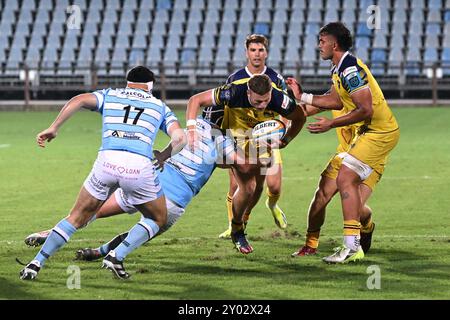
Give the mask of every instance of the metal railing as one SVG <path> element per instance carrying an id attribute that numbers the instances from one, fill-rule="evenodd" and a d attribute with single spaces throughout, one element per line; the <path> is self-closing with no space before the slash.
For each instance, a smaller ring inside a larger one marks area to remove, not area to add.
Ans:
<path id="1" fill-rule="evenodd" d="M 78 91 L 82 92 L 91 91 L 107 87 L 122 87 L 126 84 L 125 75 L 130 66 L 124 64 L 120 66 L 107 66 L 101 70 L 93 64 L 88 68 L 77 68 L 73 65 L 69 68 L 45 68 L 35 69 L 24 65 L 16 69 L 5 69 L 0 75 L 0 98 L 2 94 L 1 91 L 14 92 L 23 95 L 24 100 L 29 101 L 31 96 L 36 97 L 40 92 L 55 93 L 63 91 L 70 92 Z M 444 98 L 450 98 L 445 94 L 450 91 L 450 64 L 440 63 L 428 64 L 420 62 L 393 64 L 372 64 L 371 69 L 387 97 L 394 96 L 400 98 L 425 98 L 437 101 L 442 94 Z M 191 94 L 223 84 L 229 74 L 240 67 L 229 63 L 220 67 L 212 65 L 185 65 L 178 63 L 167 65 L 160 63 L 149 66 L 155 73 L 156 77 L 155 91 L 159 92 L 159 96 L 164 100 L 175 97 L 184 99 L 188 98 Z M 316 92 L 325 92 L 330 85 L 330 69 L 315 62 L 307 64 L 295 63 L 280 63 L 273 68 L 281 71 L 284 76 L 293 76 L 300 80 L 306 90 Z"/>

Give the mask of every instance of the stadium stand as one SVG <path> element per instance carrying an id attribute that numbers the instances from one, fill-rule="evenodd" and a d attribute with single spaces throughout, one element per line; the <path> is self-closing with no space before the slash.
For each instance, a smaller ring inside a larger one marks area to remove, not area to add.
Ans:
<path id="1" fill-rule="evenodd" d="M 269 62 L 271 67 L 281 71 L 285 76 L 302 74 L 313 85 L 322 88 L 328 79 L 329 64 L 319 60 L 316 48 L 318 31 L 324 23 L 339 20 L 344 22 L 354 34 L 354 52 L 370 66 L 383 85 L 408 84 L 420 88 L 430 68 L 442 68 L 444 79 L 450 76 L 450 0 L 219 0 L 0 0 L 0 87 L 23 84 L 20 73 L 25 67 L 38 71 L 34 84 L 54 86 L 58 84 L 77 87 L 109 84 L 122 77 L 128 68 L 143 62 L 156 71 L 159 77 L 163 75 L 168 86 L 199 85 L 199 89 L 223 82 L 225 76 L 246 62 L 243 48 L 245 36 L 252 32 L 266 35 L 271 40 Z M 367 10 L 372 5 L 378 5 L 381 29 L 370 28 L 367 22 L 373 12 Z M 79 30 L 67 22 L 79 19 Z M 78 6 L 79 12 L 70 10 L 68 6 Z"/>

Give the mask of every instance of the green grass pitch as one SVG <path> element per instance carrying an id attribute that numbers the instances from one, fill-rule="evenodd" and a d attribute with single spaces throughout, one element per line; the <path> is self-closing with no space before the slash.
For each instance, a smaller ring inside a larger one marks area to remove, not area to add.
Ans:
<path id="1" fill-rule="evenodd" d="M 254 210 L 247 230 L 255 252 L 245 257 L 234 250 L 230 241 L 217 239 L 227 225 L 225 198 L 228 186 L 227 171 L 217 169 L 210 181 L 188 208 L 184 216 L 170 231 L 135 251 L 126 259 L 125 266 L 133 277 L 128 281 L 114 280 L 110 272 L 100 269 L 101 262 L 74 262 L 74 251 L 79 248 L 98 245 L 134 225 L 139 217 L 126 215 L 97 221 L 73 236 L 71 242 L 48 261 L 35 282 L 22 282 L 17 275 L 22 267 L 15 262 L 16 257 L 26 262 L 34 257 L 38 249 L 26 247 L 22 240 L 29 233 L 52 227 L 68 213 L 84 180 L 91 168 L 100 144 L 101 122 L 98 114 L 83 112 L 75 115 L 61 130 L 58 137 L 44 149 L 37 148 L 34 136 L 52 122 L 56 113 L 26 113 L 0 112 L 0 299 L 425 299 L 450 299 L 450 136 L 449 131 L 450 108 L 395 108 L 394 112 L 401 126 L 401 141 L 391 155 L 385 174 L 369 202 L 374 212 L 374 220 L 377 224 L 371 251 L 361 263 L 341 266 L 323 264 L 321 257 L 329 253 L 342 239 L 342 216 L 338 197 L 330 204 L 326 223 L 323 229 L 319 257 L 295 258 L 289 257 L 304 241 L 307 209 L 321 171 L 335 149 L 337 142 L 334 132 L 313 136 L 305 130 L 283 151 L 284 169 L 283 191 L 280 203 L 288 218 L 288 232 L 279 232 L 262 200 Z M 381 289 L 369 289 L 367 284 L 372 266 L 378 266 L 381 277 Z M 72 265 L 81 269 L 80 289 L 69 289 L 67 285 Z M 168 140 L 162 136 L 157 145 L 160 149 Z M 184 124 L 184 113 L 178 112 L 180 119 Z"/>

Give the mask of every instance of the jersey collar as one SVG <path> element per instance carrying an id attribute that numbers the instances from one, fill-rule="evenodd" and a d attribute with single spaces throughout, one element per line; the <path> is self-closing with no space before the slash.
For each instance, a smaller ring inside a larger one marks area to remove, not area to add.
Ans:
<path id="1" fill-rule="evenodd" d="M 350 54 L 349 50 L 348 52 L 347 50 L 341 58 L 337 67 L 336 66 L 332 64 L 332 72 L 338 73 L 338 71 L 340 68 L 343 61 L 346 57 L 346 56 Z"/>
<path id="2" fill-rule="evenodd" d="M 247 66 L 245 68 L 246 73 L 251 77 L 253 77 L 254 73 L 253 75 L 249 70 Z M 265 74 L 267 69 L 267 66 L 265 66 L 263 72 L 259 74 Z"/>

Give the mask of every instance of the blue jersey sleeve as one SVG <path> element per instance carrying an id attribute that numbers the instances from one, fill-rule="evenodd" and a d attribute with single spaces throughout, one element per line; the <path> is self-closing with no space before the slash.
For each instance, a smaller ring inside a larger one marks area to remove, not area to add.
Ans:
<path id="1" fill-rule="evenodd" d="M 163 120 L 160 126 L 160 129 L 168 135 L 168 130 L 173 123 L 178 122 L 178 120 L 176 116 L 170 108 L 166 105 L 164 105 L 164 112 L 165 112 Z"/>
<path id="2" fill-rule="evenodd" d="M 94 110 L 100 113 L 103 114 L 103 109 L 106 95 L 107 95 L 110 90 L 111 89 L 102 89 L 104 90 L 100 90 L 93 92 L 97 99 L 97 108 L 98 109 Z"/>
<path id="3" fill-rule="evenodd" d="M 227 84 L 220 87 L 213 89 L 213 101 L 215 106 L 222 106 L 226 105 L 231 101 L 233 94 L 233 85 L 231 84 Z"/>

